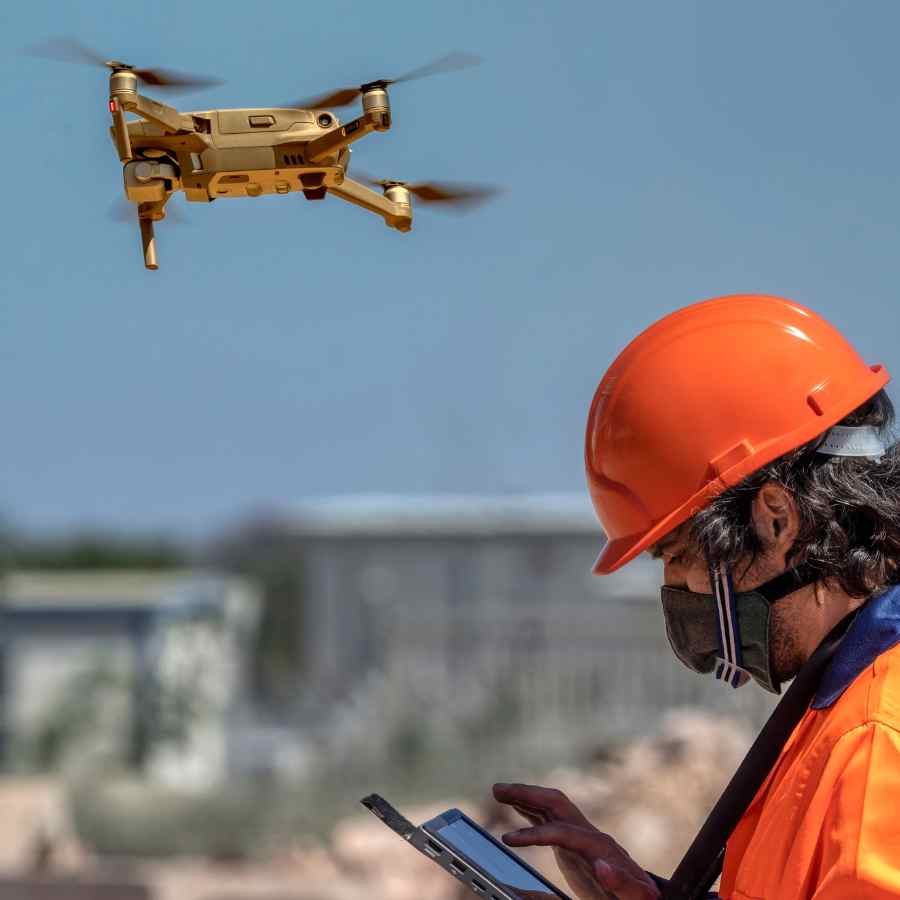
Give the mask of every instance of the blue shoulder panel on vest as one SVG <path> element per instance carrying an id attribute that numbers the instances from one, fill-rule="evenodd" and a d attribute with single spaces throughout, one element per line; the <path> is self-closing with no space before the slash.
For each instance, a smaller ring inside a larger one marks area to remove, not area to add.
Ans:
<path id="1" fill-rule="evenodd" d="M 824 673 L 816 695 L 811 705 L 815 709 L 823 709 L 832 705 L 859 675 L 880 655 L 900 643 L 900 587 L 895 586 L 867 602 L 861 609 Z"/>

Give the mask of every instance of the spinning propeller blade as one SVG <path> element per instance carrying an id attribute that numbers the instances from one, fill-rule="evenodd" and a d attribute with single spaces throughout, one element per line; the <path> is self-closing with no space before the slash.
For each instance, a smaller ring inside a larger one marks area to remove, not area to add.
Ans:
<path id="1" fill-rule="evenodd" d="M 198 89 L 222 84 L 222 80 L 199 76 L 190 75 L 160 68 L 136 68 L 116 60 L 105 59 L 102 55 L 72 37 L 57 37 L 23 51 L 29 56 L 60 62 L 84 64 L 113 69 L 122 68 L 132 69 L 139 80 L 148 85 L 172 91 Z"/>
<path id="2" fill-rule="evenodd" d="M 409 183 L 393 180 L 376 179 L 354 168 L 353 173 L 347 173 L 353 178 L 373 186 L 384 188 L 393 185 L 403 186 L 421 202 L 430 205 L 440 205 L 448 211 L 462 212 L 475 208 L 500 193 L 501 189 L 495 186 L 446 182 L 435 182 Z"/>
<path id="3" fill-rule="evenodd" d="M 341 107 L 349 105 L 360 95 L 361 91 L 357 88 L 345 88 L 329 94 L 323 95 L 303 101 L 287 104 L 287 108 L 292 108 L 315 109 L 327 107 Z"/>
<path id="4" fill-rule="evenodd" d="M 379 84 L 385 86 L 416 80 L 434 75 L 461 70 L 480 64 L 482 61 L 480 57 L 470 54 L 456 51 L 393 79 L 379 79 L 366 83 L 370 85 Z M 349 105 L 361 94 L 364 86 L 345 88 L 288 105 L 293 108 L 316 109 L 326 107 L 339 107 Z"/>
<path id="5" fill-rule="evenodd" d="M 193 90 L 225 84 L 222 79 L 212 78 L 181 73 L 168 69 L 156 68 L 154 69 L 135 69 L 135 74 L 145 84 L 170 90 Z"/>
<path id="6" fill-rule="evenodd" d="M 430 204 L 443 204 L 462 208 L 473 208 L 485 202 L 498 194 L 500 190 L 494 186 L 478 185 L 471 184 L 467 185 L 444 182 L 428 182 L 417 184 L 407 185 L 407 189 L 422 202 Z"/>
<path id="7" fill-rule="evenodd" d="M 54 61 L 92 65 L 100 67 L 105 66 L 106 62 L 105 58 L 72 37 L 57 37 L 31 47 L 23 52 L 27 55 Z"/>
<path id="8" fill-rule="evenodd" d="M 480 56 L 456 51 L 448 54 L 426 65 L 413 70 L 385 83 L 394 84 L 415 80 L 435 75 L 457 71 L 479 65 L 482 61 Z"/>

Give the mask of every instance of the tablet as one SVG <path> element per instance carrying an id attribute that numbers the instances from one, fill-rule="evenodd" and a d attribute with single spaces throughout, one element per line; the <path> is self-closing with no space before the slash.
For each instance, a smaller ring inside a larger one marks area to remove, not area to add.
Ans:
<path id="1" fill-rule="evenodd" d="M 416 827 L 378 794 L 372 794 L 361 801 L 365 806 L 402 837 L 484 900 L 571 900 L 568 896 L 513 852 L 458 809 L 451 809 Z"/>

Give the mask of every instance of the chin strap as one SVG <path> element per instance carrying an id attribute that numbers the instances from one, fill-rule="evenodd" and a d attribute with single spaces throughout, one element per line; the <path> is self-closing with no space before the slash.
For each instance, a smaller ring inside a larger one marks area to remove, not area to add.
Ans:
<path id="1" fill-rule="evenodd" d="M 750 673 L 743 668 L 742 650 L 737 608 L 730 569 L 724 565 L 710 567 L 710 579 L 715 597 L 718 627 L 719 654 L 715 671 L 716 679 L 726 682 L 736 689 L 750 681 Z"/>

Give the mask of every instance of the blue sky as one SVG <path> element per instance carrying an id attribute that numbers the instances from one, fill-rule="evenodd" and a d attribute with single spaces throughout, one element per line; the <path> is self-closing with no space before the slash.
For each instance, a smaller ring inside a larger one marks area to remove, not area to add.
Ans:
<path id="1" fill-rule="evenodd" d="M 4 417 L 0 511 L 24 528 L 57 529 L 83 525 L 209 533 L 251 509 L 289 506 L 304 498 L 351 492 L 502 493 L 583 490 L 582 433 L 590 397 L 608 363 L 636 332 L 670 309 L 710 296 L 746 291 L 787 295 L 819 310 L 843 330 L 866 357 L 899 372 L 897 283 L 900 266 L 900 59 L 896 52 L 900 7 L 889 2 L 466 3 L 209 3 L 35 3 L 0 7 L 0 82 L 5 213 L 0 223 L 0 369 Z M 161 270 L 144 271 L 135 227 L 105 218 L 121 188 L 121 168 L 108 137 L 105 72 L 23 58 L 21 48 L 62 33 L 74 35 L 110 56 L 223 77 L 226 85 L 175 99 L 182 110 L 267 105 L 405 71 L 456 48 L 484 56 L 481 68 L 397 87 L 392 94 L 394 129 L 356 144 L 354 163 L 379 176 L 490 181 L 506 188 L 499 200 L 466 219 L 418 210 L 413 233 L 402 235 L 333 197 L 315 205 L 296 195 L 193 205 L 177 201 L 190 223 L 158 227 Z"/>

